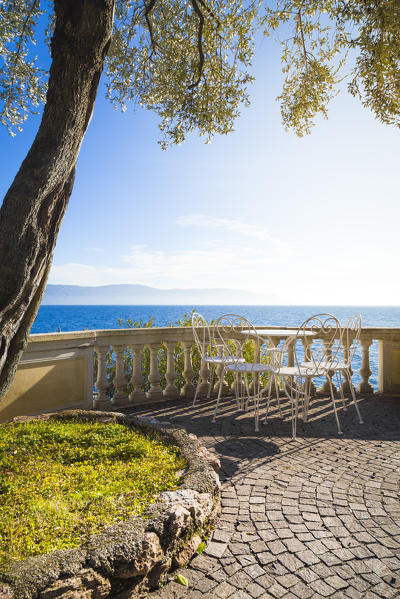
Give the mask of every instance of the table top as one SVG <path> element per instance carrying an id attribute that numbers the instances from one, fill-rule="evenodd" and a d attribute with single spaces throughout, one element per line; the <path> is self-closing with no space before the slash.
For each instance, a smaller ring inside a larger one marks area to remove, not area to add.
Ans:
<path id="1" fill-rule="evenodd" d="M 300 331 L 297 329 L 273 329 L 263 328 L 258 330 L 257 328 L 256 333 L 262 337 L 264 336 L 273 337 L 279 337 L 283 338 L 296 335 L 301 336 L 314 336 L 317 334 L 312 331 Z M 252 331 L 250 331 L 250 334 L 256 334 Z"/>

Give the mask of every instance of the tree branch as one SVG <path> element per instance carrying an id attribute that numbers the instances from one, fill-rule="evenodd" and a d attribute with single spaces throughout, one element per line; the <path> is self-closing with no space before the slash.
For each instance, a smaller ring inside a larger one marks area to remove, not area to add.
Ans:
<path id="1" fill-rule="evenodd" d="M 155 5 L 157 1 L 158 0 L 150 0 L 149 4 L 147 5 L 145 10 L 144 15 L 149 32 L 151 43 L 152 48 L 154 53 L 156 47 L 156 43 L 154 38 L 153 29 L 150 21 L 149 16 Z"/>
<path id="2" fill-rule="evenodd" d="M 301 7 L 298 12 L 298 30 L 299 28 L 302 43 L 303 51 L 305 62 L 306 69 L 307 71 L 308 61 L 307 52 L 305 44 L 304 34 L 302 21 L 301 12 Z"/>
<path id="3" fill-rule="evenodd" d="M 210 17 L 211 17 L 215 20 L 217 27 L 217 31 L 221 26 L 221 24 L 218 18 L 215 14 L 207 5 L 204 1 L 205 0 L 199 0 L 200 5 L 203 7 Z"/>
<path id="4" fill-rule="evenodd" d="M 188 86 L 189 89 L 192 89 L 199 85 L 201 78 L 203 70 L 205 56 L 204 55 L 202 41 L 202 37 L 204 25 L 204 16 L 196 0 L 190 0 L 194 10 L 199 18 L 199 25 L 197 39 L 197 43 L 199 55 L 198 73 L 198 77 L 193 83 Z"/>

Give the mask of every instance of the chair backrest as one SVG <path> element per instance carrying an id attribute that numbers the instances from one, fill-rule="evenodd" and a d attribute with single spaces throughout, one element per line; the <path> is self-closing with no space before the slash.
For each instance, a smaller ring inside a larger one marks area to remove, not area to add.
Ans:
<path id="1" fill-rule="evenodd" d="M 201 357 L 203 360 L 210 351 L 211 351 L 210 346 L 212 345 L 211 332 L 210 327 L 206 319 L 200 314 L 196 312 L 193 312 L 191 320 L 194 339 L 199 351 Z"/>
<path id="2" fill-rule="evenodd" d="M 359 346 L 361 330 L 362 319 L 360 314 L 355 314 L 350 317 L 347 322 L 342 328 L 341 342 L 342 346 L 342 360 L 347 367 L 350 367 L 354 356 Z"/>
<path id="3" fill-rule="evenodd" d="M 223 357 L 229 357 L 232 363 L 243 361 L 243 357 L 249 363 L 258 363 L 263 353 L 270 351 L 266 346 L 269 345 L 268 340 L 260 336 L 252 323 L 244 317 L 236 314 L 225 314 L 218 318 L 214 325 L 212 334 L 214 347 L 218 349 Z M 253 353 L 251 348 L 254 348 L 254 355 Z"/>
<path id="4" fill-rule="evenodd" d="M 327 313 L 321 313 L 309 317 L 299 328 L 294 338 L 294 357 L 296 366 L 309 376 L 322 376 L 330 366 L 334 367 L 340 362 L 341 356 L 341 329 L 339 321 L 334 315 Z M 300 341 L 304 348 L 304 357 L 298 349 Z"/>

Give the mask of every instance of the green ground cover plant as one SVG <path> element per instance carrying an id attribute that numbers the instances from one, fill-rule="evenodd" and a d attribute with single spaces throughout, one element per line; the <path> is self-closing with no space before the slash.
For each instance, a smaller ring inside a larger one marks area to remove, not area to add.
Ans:
<path id="1" fill-rule="evenodd" d="M 149 434 L 118 424 L 106 424 L 51 419 L 47 421 L 33 421 L 25 423 L 9 423 L 0 426 L 0 563 L 77 546 L 105 526 L 138 514 L 164 490 L 176 488 L 179 481 L 179 474 L 186 464 L 179 455 L 178 448 L 164 442 L 157 433 Z"/>

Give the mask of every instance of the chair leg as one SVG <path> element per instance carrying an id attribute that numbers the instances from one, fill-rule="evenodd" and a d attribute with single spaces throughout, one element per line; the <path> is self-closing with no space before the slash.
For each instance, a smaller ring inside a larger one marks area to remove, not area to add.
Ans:
<path id="1" fill-rule="evenodd" d="M 298 407 L 298 392 L 297 388 L 293 397 L 293 385 L 294 383 L 292 379 L 291 386 L 291 404 L 292 426 L 292 440 L 296 440 L 297 419 Z"/>
<path id="2" fill-rule="evenodd" d="M 296 440 L 297 426 L 298 415 L 299 401 L 299 386 L 296 390 L 295 399 L 295 405 L 294 424 L 294 428 L 292 423 L 292 432 L 294 429 L 293 439 L 294 440 Z"/>
<path id="3" fill-rule="evenodd" d="M 359 419 L 360 424 L 364 423 L 361 416 L 355 392 L 354 387 L 352 383 L 350 374 L 347 370 L 345 371 L 344 371 L 351 393 L 353 402 Z"/>
<path id="4" fill-rule="evenodd" d="M 343 389 L 343 379 L 342 375 L 340 371 L 339 370 L 336 374 L 338 386 L 339 389 L 342 402 L 343 409 L 346 411 L 347 410 L 347 406 L 345 400 Z"/>
<path id="5" fill-rule="evenodd" d="M 212 421 L 214 424 L 216 421 L 216 417 L 220 401 L 222 390 L 223 383 L 224 377 L 224 369 L 221 375 L 218 393 L 217 400 Z"/>
<path id="6" fill-rule="evenodd" d="M 198 393 L 200 387 L 201 381 L 200 375 L 199 374 L 199 379 L 197 384 L 196 387 L 195 393 L 193 401 L 192 406 L 195 406 Z"/>
<path id="7" fill-rule="evenodd" d="M 204 364 L 202 360 L 199 372 L 199 376 L 198 381 L 196 387 L 195 393 L 193 401 L 192 406 L 195 406 L 199 390 L 201 382 L 201 377 L 200 373 L 203 365 Z"/>
<path id="8" fill-rule="evenodd" d="M 258 393 L 258 395 L 254 397 L 254 401 L 255 419 L 255 432 L 259 432 L 259 406 L 260 396 Z"/>
<path id="9" fill-rule="evenodd" d="M 233 373 L 233 382 L 235 397 L 236 402 L 237 406 L 238 409 L 241 410 L 240 389 L 240 383 L 238 373 Z"/>
<path id="10" fill-rule="evenodd" d="M 237 405 L 238 410 L 242 412 L 245 411 L 244 388 L 242 375 L 239 373 L 234 373 L 234 379 L 235 397 Z"/>
<path id="11" fill-rule="evenodd" d="M 280 392 L 278 384 L 277 377 L 275 376 L 274 375 L 275 389 L 277 400 L 280 418 L 282 418 L 283 417 L 282 412 L 280 398 Z"/>
<path id="12" fill-rule="evenodd" d="M 246 399 L 243 400 L 243 406 L 245 412 L 246 410 L 247 412 L 250 399 L 250 389 L 249 384 L 248 377 L 246 373 L 243 374 L 244 377 L 246 393 Z"/>
<path id="13" fill-rule="evenodd" d="M 340 424 L 337 412 L 336 404 L 334 394 L 331 376 L 327 376 L 327 379 L 329 383 L 331 398 L 332 404 L 334 411 L 336 421 L 339 435 L 343 435 Z"/>
<path id="14" fill-rule="evenodd" d="M 210 377 L 209 386 L 208 388 L 207 399 L 210 399 L 211 395 L 212 385 L 214 376 L 214 372 L 215 368 L 214 365 L 211 365 L 210 372 Z"/>
<path id="15" fill-rule="evenodd" d="M 267 422 L 267 418 L 269 409 L 270 401 L 271 401 L 272 387 L 273 378 L 276 378 L 271 376 L 266 388 L 267 396 L 267 403 L 265 415 L 264 420 L 264 424 L 268 423 Z"/>
<path id="16" fill-rule="evenodd" d="M 311 378 L 307 378 L 304 384 L 304 396 L 302 409 L 303 417 L 303 422 L 306 423 L 308 419 L 308 411 L 311 398 L 311 386 L 312 380 Z"/>

